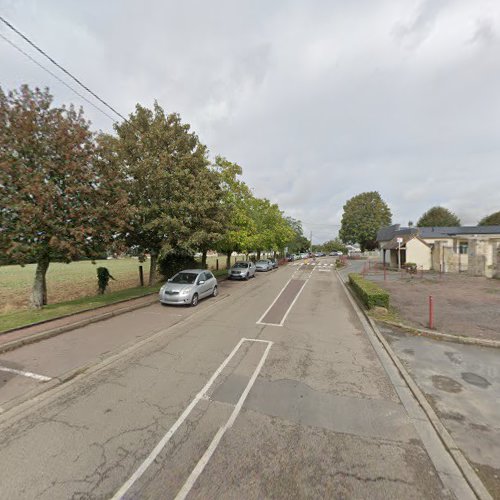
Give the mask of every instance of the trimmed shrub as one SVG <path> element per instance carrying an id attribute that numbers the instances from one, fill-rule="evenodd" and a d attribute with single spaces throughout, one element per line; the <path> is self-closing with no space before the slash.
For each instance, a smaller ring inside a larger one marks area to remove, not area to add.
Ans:
<path id="1" fill-rule="evenodd" d="M 376 306 L 387 308 L 389 307 L 389 294 L 374 283 L 363 278 L 360 274 L 354 273 L 349 273 L 349 281 L 352 288 L 356 294 L 366 307 L 370 309 Z"/>

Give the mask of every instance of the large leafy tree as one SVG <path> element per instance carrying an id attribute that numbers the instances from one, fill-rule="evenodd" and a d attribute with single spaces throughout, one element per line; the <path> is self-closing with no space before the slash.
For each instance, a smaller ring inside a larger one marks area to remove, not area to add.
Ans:
<path id="1" fill-rule="evenodd" d="M 460 220 L 455 214 L 446 208 L 439 206 L 435 206 L 430 209 L 423 214 L 418 221 L 417 224 L 418 227 L 447 227 L 459 226 L 461 225 Z"/>
<path id="2" fill-rule="evenodd" d="M 376 239 L 377 232 L 380 228 L 391 224 L 392 215 L 388 205 L 384 202 L 379 193 L 375 192 L 365 192 L 357 195 L 347 201 L 343 208 L 344 209 L 339 234 L 340 239 L 345 243 L 359 243 L 361 247 L 362 251 L 376 248 L 377 244 Z"/>
<path id="3" fill-rule="evenodd" d="M 479 226 L 500 225 L 500 211 L 493 213 L 483 218 L 478 224 Z"/>
<path id="4" fill-rule="evenodd" d="M 121 179 L 110 167 L 90 130 L 81 110 L 54 106 L 52 97 L 48 90 L 31 89 L 24 84 L 19 90 L 6 93 L 0 88 L 0 251 L 6 254 L 10 262 L 21 264 L 37 262 L 31 302 L 36 308 L 47 304 L 46 274 L 51 261 L 57 258 L 68 262 L 83 256 L 94 256 L 112 242 L 122 228 L 128 212 L 126 194 L 122 189 Z"/>
<path id="5" fill-rule="evenodd" d="M 250 207 L 253 196 L 247 185 L 239 178 L 243 172 L 241 166 L 236 163 L 231 162 L 222 156 L 217 156 L 214 167 L 218 173 L 220 181 L 220 186 L 222 191 L 221 202 L 226 228 L 216 244 L 216 248 L 221 252 L 226 254 L 226 265 L 230 268 L 230 261 L 232 252 L 236 251 L 241 252 L 248 252 L 250 248 L 252 237 L 256 230 L 256 226 L 254 221 L 251 216 Z"/>
<path id="6" fill-rule="evenodd" d="M 196 134 L 190 131 L 190 126 L 182 122 L 180 116 L 175 113 L 167 115 L 156 101 L 152 110 L 137 104 L 135 111 L 127 120 L 115 126 L 118 137 L 113 140 L 117 165 L 122 168 L 127 179 L 127 188 L 130 201 L 135 210 L 126 239 L 128 245 L 137 247 L 143 252 L 149 253 L 151 258 L 150 264 L 149 283 L 153 284 L 156 280 L 157 260 L 161 251 L 168 252 L 174 248 L 190 247 L 201 243 L 212 230 L 211 228 L 204 234 L 195 234 L 202 223 L 204 210 L 213 203 L 212 180 L 209 173 L 206 147 L 201 144 Z M 210 186 L 210 196 L 207 196 L 207 182 Z"/>
<path id="7" fill-rule="evenodd" d="M 309 249 L 310 241 L 304 235 L 301 221 L 288 216 L 286 216 L 285 221 L 290 228 L 293 232 L 292 236 L 287 243 L 288 249 L 288 253 L 293 254 L 304 252 Z"/>
<path id="8" fill-rule="evenodd" d="M 327 241 L 321 245 L 320 244 L 320 249 L 324 252 L 329 253 L 335 251 L 341 251 L 345 254 L 349 253 L 348 252 L 348 248 L 342 242 L 339 238 L 335 238 L 337 239 Z"/>

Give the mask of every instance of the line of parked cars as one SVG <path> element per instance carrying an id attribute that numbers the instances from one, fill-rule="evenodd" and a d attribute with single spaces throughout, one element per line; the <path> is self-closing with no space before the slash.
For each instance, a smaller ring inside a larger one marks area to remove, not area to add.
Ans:
<path id="1" fill-rule="evenodd" d="M 206 297 L 218 295 L 218 284 L 217 280 L 211 271 L 196 269 L 189 269 L 178 272 L 171 278 L 160 288 L 159 295 L 160 302 L 165 305 L 187 305 L 196 306 L 200 300 Z M 228 271 L 228 279 L 240 279 L 247 280 L 255 275 L 256 271 L 266 272 L 278 267 L 278 263 L 276 259 L 261 259 L 254 264 L 252 261 L 248 261 L 236 262 Z"/>

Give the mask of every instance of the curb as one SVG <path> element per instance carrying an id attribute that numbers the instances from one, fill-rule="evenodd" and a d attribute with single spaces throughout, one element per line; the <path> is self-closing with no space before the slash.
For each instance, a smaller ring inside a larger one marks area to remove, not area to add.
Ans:
<path id="1" fill-rule="evenodd" d="M 13 328 L 0 332 L 0 337 L 5 334 L 23 330 L 31 327 L 49 323 L 56 320 L 73 317 L 79 314 L 88 312 L 93 311 L 97 311 L 100 309 L 128 302 L 134 300 L 140 299 L 152 295 L 159 293 L 157 292 L 151 292 L 146 294 L 128 298 L 107 304 L 100 305 L 92 308 L 84 309 L 71 313 L 66 314 L 52 318 L 39 321 L 31 323 L 18 327 Z"/>
<path id="2" fill-rule="evenodd" d="M 484 346 L 487 347 L 500 348 L 500 341 L 477 338 L 478 337 L 467 337 L 456 335 L 443 333 L 436 331 L 414 327 L 405 324 L 377 318 L 372 318 L 372 320 L 392 326 L 400 328 L 416 336 L 423 336 L 439 340 L 464 344 Z"/>
<path id="3" fill-rule="evenodd" d="M 126 357 L 131 355 L 137 350 L 147 345 L 163 335 L 169 332 L 181 324 L 190 322 L 196 317 L 207 310 L 213 308 L 218 304 L 228 298 L 230 294 L 220 294 L 218 300 L 208 305 L 203 309 L 198 309 L 190 316 L 186 318 L 182 318 L 166 328 L 162 328 L 154 332 L 149 336 L 138 341 L 133 340 L 124 345 L 118 347 L 112 351 L 78 367 L 71 369 L 60 375 L 24 394 L 8 401 L 0 409 L 0 429 L 9 424 L 9 420 L 15 418 L 20 414 L 27 411 L 33 406 L 43 402 L 46 398 L 56 397 L 59 392 L 63 390 L 69 385 L 76 383 L 80 376 L 85 376 L 97 373 L 103 370 Z"/>
<path id="4" fill-rule="evenodd" d="M 133 311 L 150 305 L 156 302 L 157 298 L 155 293 L 155 297 L 150 300 L 143 303 L 137 304 L 112 311 L 66 325 L 48 330 L 8 342 L 0 346 L 0 354 L 4 353 L 22 346 L 50 338 L 76 329 L 81 327 L 117 316 L 124 313 Z"/>
<path id="5" fill-rule="evenodd" d="M 361 307 L 357 298 L 346 285 L 339 273 L 336 274 L 345 291 L 357 306 L 361 313 L 369 324 L 377 339 L 382 345 L 385 351 L 389 357 L 427 417 L 435 431 L 471 489 L 480 500 L 493 500 L 492 497 L 447 430 L 444 426 L 435 412 L 416 383 L 410 375 L 381 333 L 373 319 L 368 316 L 364 307 Z"/>

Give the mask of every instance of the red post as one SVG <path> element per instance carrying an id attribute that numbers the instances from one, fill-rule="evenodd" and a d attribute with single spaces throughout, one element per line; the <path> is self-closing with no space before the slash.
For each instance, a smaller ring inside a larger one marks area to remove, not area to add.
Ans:
<path id="1" fill-rule="evenodd" d="M 432 329 L 434 328 L 434 306 L 433 297 L 431 296 L 429 296 L 429 328 Z"/>

